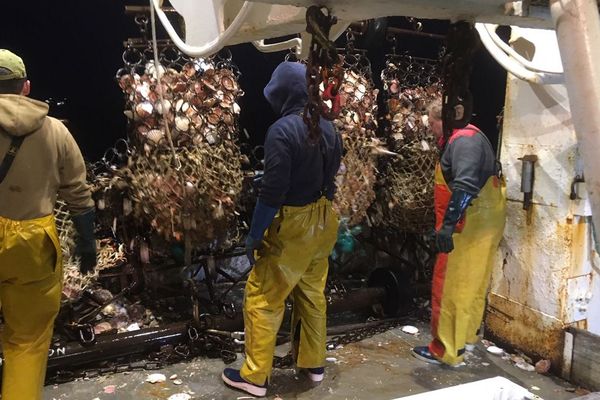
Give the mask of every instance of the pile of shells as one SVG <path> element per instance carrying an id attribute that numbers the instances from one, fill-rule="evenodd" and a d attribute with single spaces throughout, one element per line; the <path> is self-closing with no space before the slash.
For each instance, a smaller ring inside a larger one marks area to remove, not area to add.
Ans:
<path id="1" fill-rule="evenodd" d="M 439 156 L 435 138 L 428 128 L 428 108 L 433 101 L 441 98 L 441 85 L 435 84 L 423 87 L 413 86 L 403 89 L 401 80 L 390 78 L 382 74 L 387 97 L 388 118 L 390 128 L 387 132 L 387 144 L 389 149 L 398 155 L 396 157 L 387 159 L 380 166 L 381 176 L 378 183 L 377 200 L 372 208 L 370 216 L 373 223 L 384 228 L 399 229 L 404 232 L 423 233 L 433 229 L 435 220 L 433 204 L 433 195 L 435 166 Z"/>
<path id="2" fill-rule="evenodd" d="M 166 149 L 169 145 L 164 119 L 166 121 L 175 147 L 191 147 L 203 142 L 214 145 L 224 140 L 231 140 L 236 132 L 236 121 L 240 108 L 237 102 L 243 93 L 240 89 L 236 77 L 231 69 L 217 68 L 213 64 L 198 60 L 185 63 L 180 72 L 172 68 L 155 68 L 152 62 L 146 63 L 146 71 L 143 75 L 133 74 L 122 75 L 119 79 L 119 84 L 127 99 L 125 114 L 130 121 L 133 134 L 133 143 L 142 143 L 146 152 L 159 148 Z"/>
<path id="3" fill-rule="evenodd" d="M 134 216 L 146 222 L 166 241 L 183 241 L 187 236 L 196 248 L 223 248 L 233 244 L 232 230 L 237 202 L 242 188 L 241 155 L 237 142 L 239 106 L 237 102 L 242 93 L 233 69 L 219 67 L 209 61 L 197 59 L 185 63 L 179 71 L 148 63 L 144 75 L 129 74 L 121 76 L 119 83 L 128 100 L 126 114 L 131 119 L 132 141 L 143 146 L 134 146 L 125 174 L 133 207 Z M 169 133 L 173 143 L 172 148 L 168 139 Z"/>
<path id="4" fill-rule="evenodd" d="M 349 227 L 361 223 L 375 197 L 374 186 L 376 182 L 376 161 L 374 155 L 375 150 L 379 148 L 379 143 L 376 137 L 377 121 L 376 122 L 378 89 L 374 89 L 370 76 L 350 69 L 344 73 L 344 81 L 341 87 L 342 97 L 342 109 L 340 115 L 334 121 L 335 125 L 342 136 L 345 150 L 340 169 L 336 178 L 337 190 L 334 203 L 334 208 Z"/>
<path id="5" fill-rule="evenodd" d="M 154 315 L 153 311 L 138 302 L 134 302 L 126 298 L 114 299 L 114 295 L 109 291 L 101 288 L 92 290 L 90 295 L 93 300 L 103 305 L 113 299 L 115 300 L 102 309 L 96 319 L 93 332 L 97 335 L 135 331 L 145 328 L 159 327 L 159 319 Z"/>

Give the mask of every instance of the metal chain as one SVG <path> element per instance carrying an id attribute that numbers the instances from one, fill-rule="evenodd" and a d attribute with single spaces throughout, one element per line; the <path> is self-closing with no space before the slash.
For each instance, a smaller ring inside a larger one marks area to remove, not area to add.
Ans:
<path id="1" fill-rule="evenodd" d="M 321 117 L 332 121 L 340 112 L 339 89 L 343 81 L 344 71 L 334 43 L 329 40 L 329 33 L 332 25 L 336 23 L 337 19 L 329 14 L 325 15 L 319 6 L 311 6 L 307 11 L 306 17 L 307 23 L 307 30 L 312 36 L 306 72 L 306 76 L 308 87 L 308 100 L 303 114 L 303 118 L 309 129 L 309 140 L 314 143 L 318 143 L 321 133 L 319 123 Z M 323 96 L 321 96 L 321 84 L 323 88 Z M 331 102 L 330 106 L 325 102 Z"/>

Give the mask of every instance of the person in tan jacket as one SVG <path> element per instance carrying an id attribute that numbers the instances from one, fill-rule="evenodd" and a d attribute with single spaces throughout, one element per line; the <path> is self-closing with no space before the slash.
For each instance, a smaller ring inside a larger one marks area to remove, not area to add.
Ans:
<path id="1" fill-rule="evenodd" d="M 22 59 L 9 51 L 0 49 L 0 301 L 5 322 L 2 334 L 3 363 L 2 400 L 42 400 L 42 389 L 45 377 L 48 351 L 53 331 L 54 320 L 59 311 L 62 286 L 62 258 L 53 212 L 57 195 L 68 204 L 77 233 L 75 253 L 80 257 L 82 273 L 92 272 L 96 264 L 96 244 L 94 236 L 94 204 L 86 179 L 86 170 L 82 155 L 74 139 L 62 123 L 48 115 L 48 104 L 28 98 L 30 86 Z"/>

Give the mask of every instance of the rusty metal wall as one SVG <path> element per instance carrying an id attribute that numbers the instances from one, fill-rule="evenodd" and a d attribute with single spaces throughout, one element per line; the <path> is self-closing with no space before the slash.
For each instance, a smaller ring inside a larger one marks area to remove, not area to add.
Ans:
<path id="1" fill-rule="evenodd" d="M 506 227 L 491 285 L 486 323 L 486 329 L 490 334 L 527 353 L 552 360 L 557 367 L 562 364 L 563 355 L 564 327 L 571 325 L 586 328 L 600 326 L 600 313 L 590 314 L 590 301 L 600 298 L 600 286 L 594 286 L 594 252 L 589 205 L 586 198 L 584 184 L 572 184 L 575 177 L 584 173 L 578 150 L 566 89 L 563 85 L 541 86 L 527 83 L 508 75 L 503 127 L 502 160 L 507 181 L 508 206 Z M 526 49 L 533 60 L 542 59 L 546 65 L 553 59 L 553 68 L 561 69 L 560 58 L 554 32 L 514 28 L 511 41 L 517 51 Z M 525 211 L 521 189 L 522 156 L 537 155 L 532 207 Z M 579 198 L 571 199 L 572 187 Z"/>

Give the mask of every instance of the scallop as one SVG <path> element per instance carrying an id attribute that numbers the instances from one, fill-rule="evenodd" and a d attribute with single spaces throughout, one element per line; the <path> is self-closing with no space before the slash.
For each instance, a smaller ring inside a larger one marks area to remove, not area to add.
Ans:
<path id="1" fill-rule="evenodd" d="M 142 118 L 143 118 L 147 117 L 151 115 L 154 109 L 153 105 L 149 102 L 143 102 L 138 104 L 137 104 L 135 108 L 136 114 Z"/>
<path id="2" fill-rule="evenodd" d="M 195 64 L 191 62 L 187 62 L 183 67 L 182 70 L 183 74 L 188 78 L 190 78 L 194 77 L 197 71 L 196 72 Z"/>
<path id="3" fill-rule="evenodd" d="M 183 92 L 187 90 L 187 83 L 181 80 L 178 80 L 172 85 L 171 90 L 175 93 L 179 93 Z"/>
<path id="4" fill-rule="evenodd" d="M 215 144 L 217 140 L 215 135 L 211 132 L 209 132 L 205 134 L 205 138 L 207 142 L 211 145 Z"/>
<path id="5" fill-rule="evenodd" d="M 216 114 L 218 113 L 212 112 L 214 113 L 209 114 L 207 118 L 208 123 L 209 123 L 212 125 L 217 125 L 220 120 L 220 115 Z"/>
<path id="6" fill-rule="evenodd" d="M 157 79 L 160 77 L 162 77 L 166 70 L 163 66 L 159 64 L 158 68 L 156 68 L 154 62 L 148 62 L 145 67 L 146 74 L 150 75 Z"/>
<path id="7" fill-rule="evenodd" d="M 161 142 L 164 137 L 164 132 L 161 130 L 156 129 L 152 129 L 146 133 L 146 139 L 150 142 L 157 145 Z"/>
<path id="8" fill-rule="evenodd" d="M 182 132 L 187 132 L 189 129 L 190 122 L 189 118 L 180 116 L 175 118 L 175 124 L 177 129 Z"/>
<path id="9" fill-rule="evenodd" d="M 155 107 L 156 107 L 157 112 L 162 115 L 163 115 L 164 112 L 169 112 L 171 108 L 171 103 L 170 101 L 165 99 L 162 103 L 160 102 L 157 103 Z"/>
<path id="10" fill-rule="evenodd" d="M 125 74 L 119 78 L 119 85 L 124 91 L 130 88 L 134 83 L 134 78 L 129 74 Z"/>
<path id="11" fill-rule="evenodd" d="M 149 83 L 142 83 L 136 87 L 136 94 L 142 98 L 147 100 L 150 93 L 150 86 L 147 84 Z"/>

